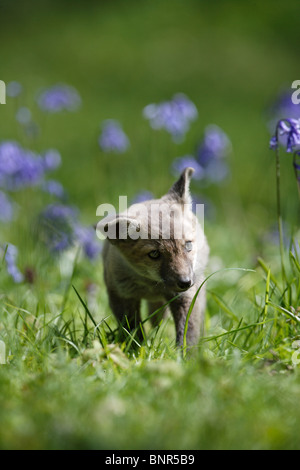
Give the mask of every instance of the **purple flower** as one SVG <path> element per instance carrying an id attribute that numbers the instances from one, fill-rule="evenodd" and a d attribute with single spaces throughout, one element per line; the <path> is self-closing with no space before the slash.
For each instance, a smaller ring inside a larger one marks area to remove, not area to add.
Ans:
<path id="1" fill-rule="evenodd" d="M 278 144 L 276 136 L 273 136 L 270 140 L 269 144 L 269 148 L 272 150 L 276 150 L 278 148 Z"/>
<path id="2" fill-rule="evenodd" d="M 51 253 L 58 254 L 72 247 L 77 243 L 82 247 L 85 256 L 90 260 L 95 260 L 98 256 L 102 249 L 102 247 L 97 238 L 94 228 L 84 226 L 78 222 L 78 210 L 73 207 L 61 204 L 49 204 L 40 215 L 39 220 L 39 232 L 41 240 L 47 247 Z"/>
<path id="3" fill-rule="evenodd" d="M 11 244 L 7 244 L 7 249 L 6 246 L 2 247 L 2 251 L 6 251 L 5 256 L 6 268 L 9 275 L 11 276 L 15 283 L 20 283 L 24 280 L 24 276 L 23 275 L 19 270 L 16 264 L 18 254 L 18 250 L 17 247 Z"/>
<path id="4" fill-rule="evenodd" d="M 66 193 L 61 183 L 55 180 L 48 180 L 43 182 L 42 186 L 42 190 L 47 193 L 56 197 L 62 200 L 66 199 Z"/>
<path id="5" fill-rule="evenodd" d="M 225 132 L 219 127 L 217 125 L 211 124 L 205 128 L 204 134 L 203 138 L 198 147 L 196 153 L 196 158 L 198 165 L 203 169 L 203 182 L 207 184 L 210 183 L 219 183 L 227 177 L 229 173 L 229 168 L 225 159 L 230 153 L 232 146 L 230 140 Z"/>
<path id="6" fill-rule="evenodd" d="M 203 179 L 205 175 L 205 171 L 204 170 L 199 164 L 194 157 L 190 155 L 186 155 L 186 156 L 176 158 L 173 162 L 172 167 L 172 171 L 175 176 L 176 176 L 182 173 L 182 172 L 186 167 L 190 167 L 194 168 L 195 172 L 194 171 L 193 177 L 195 180 L 199 180 Z"/>
<path id="7" fill-rule="evenodd" d="M 287 119 L 285 120 L 281 120 L 279 124 L 279 134 L 282 135 L 287 135 L 286 150 L 288 152 L 292 152 L 294 149 L 300 145 L 300 120 L 291 119 Z"/>
<path id="8" fill-rule="evenodd" d="M 49 204 L 43 212 L 43 215 L 48 218 L 54 220 L 59 219 L 63 219 L 63 218 L 71 220 L 76 220 L 76 219 L 78 215 L 78 209 L 74 207 L 65 205 L 59 203 L 57 204 Z"/>
<path id="9" fill-rule="evenodd" d="M 6 180 L 18 171 L 22 163 L 22 151 L 20 146 L 15 142 L 11 142 L 7 141 L 0 144 L 0 187 L 4 187 L 6 184 Z"/>
<path id="10" fill-rule="evenodd" d="M 151 127 L 156 130 L 161 129 L 165 129 L 172 137 L 173 141 L 177 143 L 181 142 L 189 129 L 191 122 L 197 118 L 198 114 L 196 106 L 183 94 L 176 94 L 171 101 L 162 102 L 158 104 L 150 104 L 145 107 L 143 111 L 144 117 L 149 120 Z"/>
<path id="11" fill-rule="evenodd" d="M 87 258 L 93 261 L 93 260 L 97 259 L 102 249 L 102 247 L 98 239 L 97 239 L 95 230 L 91 227 L 85 227 L 77 223 L 74 228 L 74 232 L 75 236 L 83 250 L 84 253 Z"/>
<path id="12" fill-rule="evenodd" d="M 192 121 L 196 120 L 198 116 L 198 112 L 196 107 L 194 103 L 190 100 L 187 97 L 187 96 L 181 93 L 175 94 L 172 101 L 174 106 L 176 106 L 178 111 L 186 120 L 191 122 Z"/>
<path id="13" fill-rule="evenodd" d="M 81 99 L 77 91 L 73 87 L 66 85 L 62 84 L 58 84 L 44 91 L 39 95 L 38 100 L 38 104 L 40 108 L 44 111 L 51 113 L 55 113 L 60 112 L 64 110 L 70 111 L 74 111 L 78 109 L 81 103 Z"/>
<path id="14" fill-rule="evenodd" d="M 61 156 L 59 152 L 55 149 L 50 149 L 48 150 L 42 154 L 43 158 L 43 163 L 45 171 L 52 171 L 56 169 L 60 166 L 61 162 Z"/>
<path id="15" fill-rule="evenodd" d="M 60 204 L 49 204 L 40 215 L 39 220 L 39 233 L 42 241 L 52 253 L 59 253 L 71 247 L 74 242 L 74 238 L 73 227 L 77 217 L 77 210 L 72 207 Z"/>
<path id="16" fill-rule="evenodd" d="M 9 141 L 5 141 L 0 144 L 0 187 L 12 191 L 16 191 L 28 187 L 36 186 L 42 182 L 47 171 L 56 169 L 60 162 L 60 156 L 57 151 L 52 150 L 45 153 L 43 157 L 29 150 L 22 148 L 17 142 Z"/>
<path id="17" fill-rule="evenodd" d="M 107 120 L 102 123 L 102 132 L 99 138 L 99 145 L 101 149 L 105 152 L 111 152 L 122 153 L 126 152 L 130 145 L 129 139 L 128 138 L 122 129 L 120 124 L 115 120 Z"/>
<path id="18" fill-rule="evenodd" d="M 286 90 L 278 96 L 274 103 L 271 105 L 267 111 L 268 125 L 271 133 L 276 126 L 277 122 L 284 116 L 291 119 L 300 119 L 300 106 L 292 102 L 291 95 L 291 90 Z"/>
<path id="19" fill-rule="evenodd" d="M 42 178 L 44 174 L 43 159 L 39 156 L 28 150 L 23 149 L 20 145 L 15 142 L 6 141 L 0 144 L 0 187 L 13 191 L 24 187 L 36 185 Z"/>
<path id="20" fill-rule="evenodd" d="M 279 120 L 276 127 L 276 131 L 275 135 L 271 138 L 270 143 L 270 149 L 278 149 L 278 143 L 280 143 L 286 147 L 286 152 L 290 153 L 300 149 L 300 119 L 295 119 L 287 118 Z"/>
<path id="21" fill-rule="evenodd" d="M 4 192 L 0 191 L 0 221 L 3 222 L 8 222 L 12 220 L 13 216 L 13 204 L 9 198 Z"/>
<path id="22" fill-rule="evenodd" d="M 226 133 L 220 128 L 216 125 L 212 124 L 207 126 L 204 132 L 204 136 L 203 140 L 199 146 L 197 152 L 197 159 L 200 164 L 204 167 L 210 164 L 211 160 L 219 160 L 225 157 L 230 153 L 231 147 L 231 143 Z"/>

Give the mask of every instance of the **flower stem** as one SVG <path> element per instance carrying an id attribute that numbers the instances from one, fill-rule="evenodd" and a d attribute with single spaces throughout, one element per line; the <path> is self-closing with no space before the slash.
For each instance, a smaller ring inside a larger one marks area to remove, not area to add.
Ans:
<path id="1" fill-rule="evenodd" d="M 299 198 L 300 200 L 300 153 L 299 151 L 294 153 L 293 161 L 294 171 L 295 169 L 295 174 L 297 182 L 298 192 Z M 298 158 L 299 164 L 297 161 L 297 156 Z"/>
<path id="2" fill-rule="evenodd" d="M 280 252 L 281 264 L 282 276 L 283 282 L 286 281 L 286 277 L 284 265 L 284 258 L 283 235 L 283 231 L 281 211 L 280 182 L 280 163 L 279 152 L 279 148 L 277 145 L 276 152 L 276 186 L 277 208 L 277 214 L 278 228 L 279 236 Z M 277 143 L 278 141 L 278 134 L 277 136 Z M 277 135 L 278 133 L 278 127 L 277 129 Z"/>

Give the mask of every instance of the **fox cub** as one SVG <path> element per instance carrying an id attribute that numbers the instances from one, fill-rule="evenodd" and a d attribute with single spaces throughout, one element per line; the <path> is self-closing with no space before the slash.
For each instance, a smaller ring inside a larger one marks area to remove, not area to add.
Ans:
<path id="1" fill-rule="evenodd" d="M 146 201 L 141 204 L 134 204 L 128 208 L 126 212 L 112 216 L 106 216 L 96 227 L 106 238 L 103 251 L 104 275 L 111 309 L 119 322 L 132 328 L 138 327 L 141 320 L 140 313 L 140 305 L 142 298 L 147 300 L 150 315 L 172 299 L 169 305 L 175 324 L 177 345 L 182 346 L 187 313 L 197 290 L 204 279 L 204 271 L 208 261 L 209 249 L 203 230 L 191 209 L 190 182 L 194 169 L 189 167 L 185 169 L 166 195 L 159 199 Z M 197 343 L 201 333 L 206 302 L 205 301 L 205 284 L 201 287 L 189 319 L 186 339 L 189 346 Z M 157 325 L 161 318 L 159 312 L 150 319 Z"/>

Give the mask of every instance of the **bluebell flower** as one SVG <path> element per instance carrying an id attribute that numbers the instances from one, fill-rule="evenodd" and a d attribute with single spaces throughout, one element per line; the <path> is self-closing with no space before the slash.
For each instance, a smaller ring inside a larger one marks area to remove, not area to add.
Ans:
<path id="1" fill-rule="evenodd" d="M 172 172 L 177 175 L 181 173 L 187 166 L 194 167 L 195 171 L 193 178 L 201 183 L 202 186 L 212 183 L 219 183 L 227 177 L 229 173 L 229 168 L 225 158 L 229 155 L 231 148 L 231 143 L 226 133 L 216 125 L 210 125 L 205 128 L 204 136 L 196 151 L 196 157 L 189 155 L 175 159 L 172 164 Z"/>
<path id="2" fill-rule="evenodd" d="M 145 107 L 143 111 L 144 117 L 149 120 L 151 127 L 156 130 L 161 129 L 165 129 L 172 137 L 173 141 L 177 143 L 181 142 L 189 129 L 191 122 L 197 118 L 198 114 L 196 106 L 183 94 L 177 94 L 169 101 L 167 101 L 156 104 L 150 104 Z"/>
<path id="3" fill-rule="evenodd" d="M 205 128 L 204 135 L 203 139 L 199 146 L 197 150 L 197 159 L 201 166 L 205 167 L 210 164 L 211 160 L 219 160 L 225 157 L 227 157 L 230 152 L 231 148 L 231 144 L 230 140 L 225 132 L 217 125 L 211 124 Z"/>
<path id="4" fill-rule="evenodd" d="M 44 174 L 43 161 L 41 156 L 37 155 L 30 151 L 23 149 L 18 143 L 7 141 L 0 144 L 0 187 L 5 189 L 14 191 L 24 187 L 36 185 L 42 178 Z"/>
<path id="5" fill-rule="evenodd" d="M 9 197 L 4 193 L 5 192 L 0 191 L 0 221 L 3 222 L 8 222 L 12 220 L 14 211 L 13 208 L 13 204 Z"/>
<path id="6" fill-rule="evenodd" d="M 279 123 L 279 134 L 282 135 L 286 135 L 287 139 L 286 144 L 286 151 L 290 153 L 291 152 L 292 152 L 297 148 L 299 148 L 300 142 L 300 120 L 298 119 L 284 119 L 286 120 L 281 120 Z"/>
<path id="7" fill-rule="evenodd" d="M 17 261 L 18 251 L 17 247 L 11 244 L 7 244 L 7 247 L 5 246 L 2 247 L 2 251 L 6 251 L 5 256 L 6 268 L 9 275 L 11 276 L 15 283 L 20 283 L 24 280 L 24 276 L 23 275 L 18 268 L 16 264 Z"/>
<path id="8" fill-rule="evenodd" d="M 26 186 L 33 186 L 37 185 L 44 175 L 44 171 L 42 158 L 38 155 L 36 155 L 29 151 L 23 152 L 23 157 L 22 164 L 19 168 L 17 172 L 13 175 L 13 179 L 11 179 L 11 189 L 19 189 Z"/>
<path id="9" fill-rule="evenodd" d="M 85 256 L 92 261 L 97 259 L 102 249 L 100 242 L 96 235 L 95 229 L 92 227 L 86 227 L 80 224 L 76 224 L 74 228 L 74 233 L 77 240 L 79 244 L 82 248 Z"/>
<path id="10" fill-rule="evenodd" d="M 70 111 L 74 111 L 78 109 L 81 103 L 81 99 L 79 94 L 76 89 L 70 86 L 63 84 L 58 84 L 42 92 L 38 97 L 38 104 L 40 108 L 44 111 L 51 113 L 55 113 L 60 112 L 65 110 Z"/>
<path id="11" fill-rule="evenodd" d="M 291 95 L 291 90 L 284 90 L 284 91 L 280 93 L 273 103 L 269 107 L 266 112 L 268 122 L 267 124 L 271 134 L 272 133 L 278 121 L 284 116 L 291 119 L 300 119 L 300 106 L 292 102 Z"/>
<path id="12" fill-rule="evenodd" d="M 7 178 L 10 178 L 13 174 L 17 172 L 22 163 L 22 154 L 21 147 L 15 142 L 6 141 L 0 144 L 0 187 L 5 187 Z"/>
<path id="13" fill-rule="evenodd" d="M 190 167 L 194 168 L 195 172 L 194 171 L 193 178 L 196 180 L 201 180 L 203 179 L 205 175 L 205 171 L 197 161 L 192 155 L 184 155 L 186 156 L 176 158 L 173 162 L 171 167 L 173 175 L 177 176 L 182 173 L 182 172 L 186 167 Z"/>
<path id="14" fill-rule="evenodd" d="M 52 253 L 59 253 L 73 246 L 75 240 L 73 227 L 77 219 L 78 212 L 75 208 L 61 204 L 50 204 L 44 209 L 39 218 L 39 234 L 41 239 Z"/>
<path id="15" fill-rule="evenodd" d="M 291 98 L 291 90 L 286 90 L 279 95 L 275 101 L 269 108 L 267 111 L 268 123 L 268 128 L 272 134 L 276 128 L 275 134 L 271 137 L 269 145 L 271 150 L 276 150 L 279 144 L 283 146 L 288 153 L 295 151 L 300 150 L 299 129 L 300 111 L 300 107 L 298 104 L 294 104 Z"/>
<path id="16" fill-rule="evenodd" d="M 198 164 L 203 170 L 204 175 L 203 180 L 206 184 L 211 183 L 218 183 L 224 180 L 229 174 L 229 167 L 226 160 L 232 148 L 231 142 L 226 133 L 217 125 L 212 124 L 205 127 L 204 136 L 196 151 L 196 159 Z"/>
<path id="17" fill-rule="evenodd" d="M 277 138 L 278 137 L 275 136 L 271 137 L 269 144 L 269 148 L 272 150 L 276 150 L 278 147 L 278 143 Z"/>
<path id="18" fill-rule="evenodd" d="M 65 200 L 67 198 L 67 194 L 62 184 L 59 182 L 55 180 L 47 180 L 42 183 L 41 187 L 43 191 L 61 200 Z"/>
<path id="19" fill-rule="evenodd" d="M 271 139 L 269 144 L 270 148 L 274 150 L 278 148 L 279 143 L 285 146 L 287 153 L 291 153 L 300 149 L 300 119 L 284 118 L 286 119 L 280 119 L 277 124 L 276 129 L 276 133 Z"/>
<path id="20" fill-rule="evenodd" d="M 43 160 L 43 164 L 45 171 L 52 171 L 57 169 L 61 164 L 61 156 L 59 152 L 55 149 L 49 149 L 42 154 Z"/>
<path id="21" fill-rule="evenodd" d="M 56 169 L 60 163 L 60 156 L 58 152 L 53 150 L 46 152 L 44 156 L 39 155 L 33 152 L 23 148 L 16 142 L 9 141 L 5 141 L 0 144 L 0 187 L 10 191 L 16 191 L 25 188 L 39 185 L 44 179 L 46 172 Z"/>
<path id="22" fill-rule="evenodd" d="M 77 244 L 82 247 L 84 255 L 90 260 L 95 260 L 98 256 L 102 249 L 102 247 L 96 235 L 95 229 L 92 227 L 87 227 L 78 222 L 79 210 L 76 208 L 59 203 L 48 205 L 39 216 L 39 232 L 41 241 L 45 244 L 51 253 L 55 254 L 59 254 L 67 249 L 71 248 Z"/>
<path id="23" fill-rule="evenodd" d="M 172 102 L 177 108 L 178 112 L 189 122 L 196 120 L 198 116 L 198 112 L 196 106 L 185 94 L 179 93 L 173 96 Z"/>
<path id="24" fill-rule="evenodd" d="M 102 131 L 98 141 L 101 149 L 105 152 L 110 152 L 123 153 L 127 151 L 130 145 L 129 140 L 118 121 L 110 119 L 112 120 L 106 120 L 102 123 L 101 128 L 102 126 Z"/>

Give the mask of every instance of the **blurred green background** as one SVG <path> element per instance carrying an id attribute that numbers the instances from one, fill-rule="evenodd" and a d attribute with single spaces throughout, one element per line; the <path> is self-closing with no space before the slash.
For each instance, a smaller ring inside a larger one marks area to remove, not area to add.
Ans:
<path id="1" fill-rule="evenodd" d="M 266 110 L 282 89 L 290 87 L 293 80 L 299 78 L 299 4 L 297 0 L 260 2 L 183 0 L 46 1 L 2 1 L 0 5 L 0 78 L 7 83 L 15 79 L 23 85 L 25 91 L 18 100 L 8 100 L 7 106 L 0 106 L 1 127 L 0 139 L 18 139 L 23 145 L 38 151 L 56 147 L 61 152 L 63 164 L 55 176 L 63 183 L 70 195 L 70 201 L 79 207 L 86 222 L 94 222 L 96 206 L 104 201 L 117 204 L 119 195 L 128 195 L 129 199 L 141 189 L 150 190 L 158 196 L 164 193 L 174 180 L 169 167 L 175 157 L 193 153 L 206 125 L 212 123 L 221 127 L 231 139 L 233 151 L 230 157 L 231 177 L 225 183 L 198 190 L 195 182 L 194 191 L 211 199 L 215 205 L 214 227 L 222 226 L 229 237 L 239 229 L 237 240 L 250 235 L 251 244 L 256 245 L 255 238 L 275 221 L 275 157 L 268 148 L 270 135 L 267 126 Z M 178 145 L 172 144 L 168 134 L 153 131 L 141 113 L 146 104 L 170 99 L 177 92 L 185 93 L 197 106 L 199 117 L 193 124 L 184 142 Z M 83 98 L 79 112 L 45 115 L 37 108 L 36 97 L 39 90 L 57 83 L 66 83 L 75 87 Z M 102 155 L 98 145 L 100 123 L 107 118 L 119 119 L 131 142 L 131 149 L 124 155 Z M 283 210 L 284 218 L 294 223 L 297 212 L 297 193 L 290 156 L 284 156 L 282 175 Z M 28 106 L 41 129 L 37 139 L 31 140 L 22 133 L 14 118 L 17 106 Z"/>

